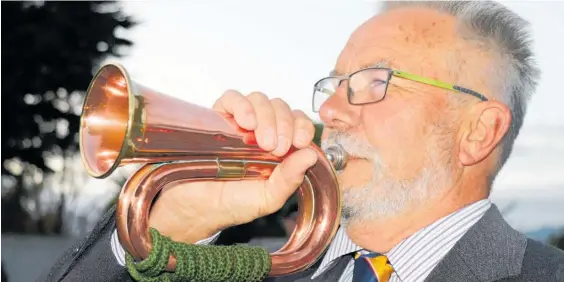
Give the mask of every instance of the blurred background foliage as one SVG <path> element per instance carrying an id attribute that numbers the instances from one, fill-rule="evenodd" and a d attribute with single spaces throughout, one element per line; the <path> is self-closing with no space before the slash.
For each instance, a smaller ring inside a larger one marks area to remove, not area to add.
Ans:
<path id="1" fill-rule="evenodd" d="M 2 232 L 60 232 L 61 226 L 60 211 L 54 211 L 49 218 L 34 218 L 29 211 L 38 209 L 41 184 L 46 175 L 54 173 L 57 166 L 50 159 L 77 154 L 78 145 L 77 140 L 80 110 L 84 93 L 98 64 L 109 56 L 120 57 L 124 55 L 124 49 L 133 45 L 131 41 L 115 35 L 118 28 L 129 29 L 136 24 L 129 16 L 124 15 L 115 1 L 66 2 L 44 1 L 2 1 L 2 8 L 2 109 Z"/>

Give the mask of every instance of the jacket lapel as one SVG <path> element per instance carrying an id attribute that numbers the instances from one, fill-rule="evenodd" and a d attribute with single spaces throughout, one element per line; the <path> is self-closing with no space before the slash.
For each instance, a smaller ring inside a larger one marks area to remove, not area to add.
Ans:
<path id="1" fill-rule="evenodd" d="M 480 220 L 472 227 L 468 231 L 438 265 L 434 269 L 430 274 L 426 280 L 427 281 L 439 282 L 443 281 L 456 282 L 478 281 L 483 282 L 490 281 L 494 281 L 518 275 L 520 274 L 527 241 L 525 236 L 512 228 L 504 219 L 496 206 L 494 204 Z"/>
<path id="2" fill-rule="evenodd" d="M 331 267 L 325 271 L 319 276 L 314 279 L 311 278 L 319 266 L 321 261 L 321 258 L 310 268 L 304 271 L 293 274 L 280 277 L 270 277 L 262 281 L 265 282 L 317 282 L 334 281 L 338 281 L 343 272 L 347 266 L 353 255 L 346 255 L 337 258 Z"/>

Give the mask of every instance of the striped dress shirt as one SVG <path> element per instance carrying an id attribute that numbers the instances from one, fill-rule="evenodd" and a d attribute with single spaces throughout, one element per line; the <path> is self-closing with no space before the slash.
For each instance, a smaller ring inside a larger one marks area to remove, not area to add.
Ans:
<path id="1" fill-rule="evenodd" d="M 491 205 L 490 200 L 484 199 L 463 208 L 443 218 L 424 228 L 401 242 L 386 254 L 394 270 L 388 282 L 423 282 L 433 269 L 467 231 L 472 226 L 484 215 Z M 335 237 L 323 258 L 319 267 L 313 275 L 312 279 L 316 278 L 331 267 L 339 257 L 359 251 L 364 253 L 368 252 L 352 242 L 346 234 L 343 228 L 339 228 Z M 123 248 L 119 242 L 115 229 L 110 240 L 113 252 L 120 265 L 125 265 L 125 254 Z M 340 278 L 339 282 L 352 282 L 354 262 L 352 258 Z M 211 237 L 197 242 L 197 244 L 210 244 L 217 238 L 220 232 Z"/>
<path id="2" fill-rule="evenodd" d="M 484 215 L 491 205 L 490 200 L 486 199 L 467 206 L 443 218 L 424 228 L 401 242 L 386 254 L 394 270 L 388 282 L 417 282 L 424 281 L 433 269 L 467 231 L 472 226 Z M 343 228 L 340 228 L 328 249 L 317 271 L 313 274 L 312 279 L 317 277 L 329 268 L 339 257 L 358 251 L 368 253 L 350 240 Z M 351 282 L 353 273 L 354 261 L 352 257 L 340 278 L 339 282 Z"/>

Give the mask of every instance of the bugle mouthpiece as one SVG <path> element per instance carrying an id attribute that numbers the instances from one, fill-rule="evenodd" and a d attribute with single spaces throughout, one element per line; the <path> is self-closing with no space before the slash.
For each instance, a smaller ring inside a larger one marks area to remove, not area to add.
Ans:
<path id="1" fill-rule="evenodd" d="M 327 158 L 332 165 L 335 170 L 338 171 L 343 170 L 346 165 L 348 161 L 348 155 L 344 149 L 340 146 L 336 145 L 333 145 L 324 150 L 325 153 Z"/>

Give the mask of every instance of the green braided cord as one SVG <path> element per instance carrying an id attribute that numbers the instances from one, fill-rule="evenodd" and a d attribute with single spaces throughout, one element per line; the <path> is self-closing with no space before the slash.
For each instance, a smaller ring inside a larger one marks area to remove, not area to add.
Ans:
<path id="1" fill-rule="evenodd" d="M 175 242 L 168 237 L 161 235 L 157 230 L 150 228 L 150 232 L 153 242 L 153 247 L 148 257 L 144 261 L 136 262 L 130 254 L 126 252 L 126 262 L 128 271 L 133 279 L 142 282 L 162 281 L 167 282 L 179 281 L 214 282 L 219 281 L 240 282 L 263 281 L 271 270 L 271 260 L 268 251 L 261 247 L 257 247 L 241 245 L 227 246 L 203 245 L 197 245 Z M 166 271 L 165 269 L 171 252 L 177 260 L 177 265 L 174 272 Z"/>

